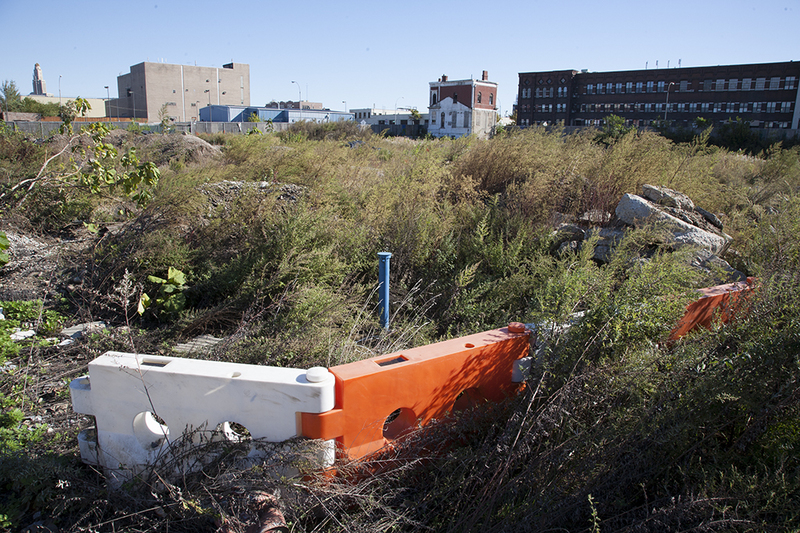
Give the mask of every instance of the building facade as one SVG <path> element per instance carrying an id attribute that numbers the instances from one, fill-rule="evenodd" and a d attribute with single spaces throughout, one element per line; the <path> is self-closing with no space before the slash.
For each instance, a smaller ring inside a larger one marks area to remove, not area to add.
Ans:
<path id="1" fill-rule="evenodd" d="M 236 105 L 213 105 L 200 108 L 199 121 L 204 122 L 248 122 L 254 114 L 259 122 L 292 123 L 300 121 L 318 122 L 322 123 L 329 122 L 350 121 L 354 119 L 352 113 L 320 109 L 308 109 L 246 106 Z"/>
<path id="2" fill-rule="evenodd" d="M 571 126 L 599 125 L 610 114 L 621 116 L 629 125 L 646 126 L 655 121 L 664 121 L 676 126 L 691 126 L 699 116 L 716 125 L 738 118 L 750 123 L 751 127 L 797 129 L 800 118 L 800 62 L 783 62 L 721 66 L 605 72 L 594 72 L 570 70 L 520 73 L 516 110 L 518 125 L 523 126 L 560 123 Z"/>
<path id="3" fill-rule="evenodd" d="M 106 112 L 109 117 L 133 118 L 150 122 L 161 122 L 161 109 L 165 108 L 168 119 L 175 122 L 192 122 L 200 119 L 199 108 L 214 105 L 250 105 L 250 81 L 248 64 L 229 63 L 220 68 L 145 62 L 130 67 L 129 73 L 118 76 L 117 81 L 119 98 L 109 100 Z"/>
<path id="4" fill-rule="evenodd" d="M 481 138 L 489 138 L 497 121 L 497 83 L 488 81 L 488 71 L 483 71 L 481 80 L 470 79 L 450 81 L 444 74 L 437 82 L 430 82 L 429 99 L 429 116 L 428 133 L 435 137 L 458 137 L 474 134 Z"/>

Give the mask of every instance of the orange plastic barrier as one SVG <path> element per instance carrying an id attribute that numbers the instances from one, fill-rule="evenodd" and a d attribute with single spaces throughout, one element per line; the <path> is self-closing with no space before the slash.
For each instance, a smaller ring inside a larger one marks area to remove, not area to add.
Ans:
<path id="1" fill-rule="evenodd" d="M 498 401 L 517 392 L 521 385 L 511 381 L 514 361 L 528 355 L 530 333 L 522 323 L 512 323 L 506 328 L 502 328 L 334 367 L 328 370 L 335 375 L 335 409 L 321 414 L 301 413 L 302 435 L 309 438 L 336 439 L 340 456 L 356 459 L 377 451 L 409 429 L 482 401 Z"/>
<path id="2" fill-rule="evenodd" d="M 733 317 L 739 305 L 738 301 L 741 295 L 746 295 L 753 288 L 754 278 L 747 278 L 747 282 L 739 282 L 715 286 L 698 290 L 702 293 L 700 299 L 688 305 L 684 316 L 670 334 L 669 341 L 675 341 L 700 325 L 710 329 L 715 313 L 718 313 L 719 320 L 723 323 L 729 322 Z"/>

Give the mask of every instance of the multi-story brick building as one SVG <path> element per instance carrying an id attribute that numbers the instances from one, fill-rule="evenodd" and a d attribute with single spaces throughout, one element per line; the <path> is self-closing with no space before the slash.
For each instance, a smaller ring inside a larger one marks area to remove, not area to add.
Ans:
<path id="1" fill-rule="evenodd" d="M 484 70 L 481 80 L 470 79 L 449 81 L 447 76 L 443 76 L 436 82 L 430 82 L 430 97 L 428 133 L 435 137 L 458 137 L 475 133 L 479 138 L 488 138 L 497 121 L 497 83 L 488 81 L 488 72 Z"/>
<path id="2" fill-rule="evenodd" d="M 629 125 L 643 126 L 657 120 L 680 126 L 690 126 L 698 116 L 717 124 L 739 117 L 753 127 L 797 129 L 800 118 L 800 62 L 784 62 L 720 66 L 605 72 L 594 72 L 570 70 L 519 73 L 517 122 L 520 126 L 561 123 L 572 126 L 599 125 L 604 118 L 612 114 L 623 117 Z"/>
<path id="3" fill-rule="evenodd" d="M 232 63 L 218 67 L 202 67 L 161 63 L 144 62 L 130 67 L 129 73 L 118 76 L 118 98 L 110 100 L 106 110 L 107 116 L 135 118 L 151 122 L 160 120 L 159 114 L 165 103 L 168 117 L 175 122 L 187 122 L 199 119 L 199 109 L 204 106 L 219 105 L 250 105 L 250 88 L 249 65 Z"/>

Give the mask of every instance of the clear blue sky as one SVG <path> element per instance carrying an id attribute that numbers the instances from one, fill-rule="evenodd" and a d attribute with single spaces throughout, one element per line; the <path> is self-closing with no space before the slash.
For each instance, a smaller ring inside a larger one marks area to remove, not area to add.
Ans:
<path id="1" fill-rule="evenodd" d="M 499 83 L 499 104 L 504 115 L 510 112 L 515 99 L 519 72 L 566 69 L 629 70 L 660 67 L 693 66 L 800 60 L 800 0 L 608 0 L 503 0 L 463 1 L 303 0 L 287 1 L 129 0 L 0 0 L 3 48 L 0 58 L 0 80 L 14 80 L 23 95 L 30 93 L 34 64 L 40 62 L 49 93 L 58 94 L 60 75 L 62 96 L 106 97 L 105 84 L 116 97 L 116 77 L 137 63 L 148 61 L 218 67 L 231 61 L 250 64 L 252 105 L 263 105 L 272 100 L 296 100 L 300 83 L 303 97 L 334 109 L 365 107 L 427 107 L 428 83 L 445 74 L 451 79 L 479 78 L 482 70 L 488 70 L 490 80 Z"/>

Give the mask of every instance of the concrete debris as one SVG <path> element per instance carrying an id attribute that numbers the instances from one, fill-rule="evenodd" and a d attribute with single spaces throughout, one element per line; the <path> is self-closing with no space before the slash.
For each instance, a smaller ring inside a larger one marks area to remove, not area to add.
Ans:
<path id="1" fill-rule="evenodd" d="M 178 344 L 174 348 L 175 351 L 181 353 L 191 353 L 195 354 L 202 353 L 210 353 L 215 345 L 216 345 L 224 339 L 214 337 L 211 335 L 201 335 L 185 343 Z"/>
<path id="2" fill-rule="evenodd" d="M 32 337 L 36 335 L 36 332 L 33 330 L 21 330 L 18 328 L 13 328 L 16 330 L 10 335 L 10 339 L 14 341 L 19 341 L 27 339 Z"/>
<path id="3" fill-rule="evenodd" d="M 66 328 L 61 331 L 61 336 L 64 337 L 74 339 L 81 339 L 85 334 L 97 332 L 106 329 L 106 324 L 102 321 L 94 321 L 80 324 Z"/>

